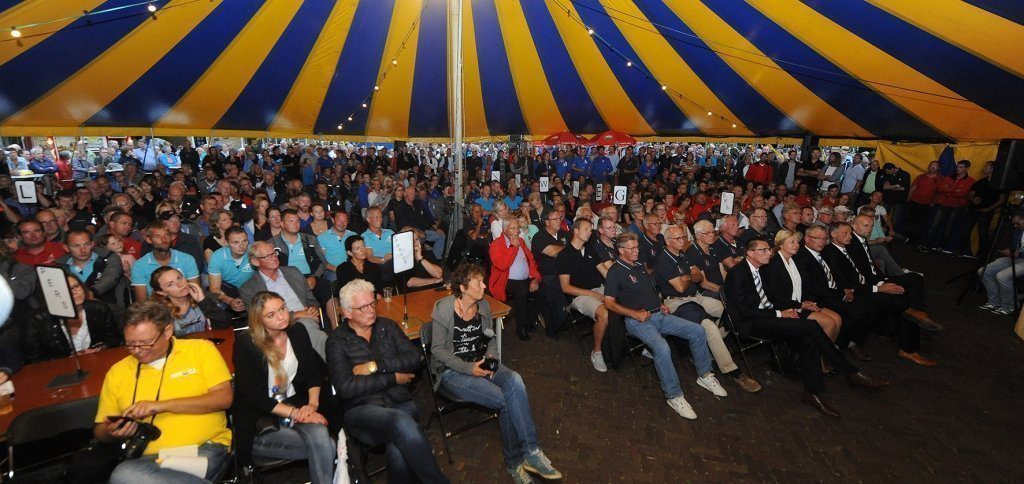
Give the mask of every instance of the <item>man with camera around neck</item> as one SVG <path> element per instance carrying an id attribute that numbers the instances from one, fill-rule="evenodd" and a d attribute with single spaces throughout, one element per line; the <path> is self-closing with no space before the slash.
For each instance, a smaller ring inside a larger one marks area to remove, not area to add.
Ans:
<path id="1" fill-rule="evenodd" d="M 95 420 L 94 436 L 102 442 L 124 442 L 125 460 L 116 467 L 110 478 L 110 483 L 165 482 L 209 482 L 221 476 L 226 466 L 232 435 L 227 427 L 226 412 L 232 402 L 231 375 L 225 362 L 211 342 L 203 340 L 180 340 L 173 337 L 172 315 L 167 307 L 153 300 L 132 305 L 127 311 L 124 330 L 125 346 L 130 354 L 115 364 L 105 376 Z M 155 461 L 161 450 L 190 445 L 199 445 L 198 455 L 207 459 L 206 472 L 202 478 L 184 472 L 163 468 Z"/>

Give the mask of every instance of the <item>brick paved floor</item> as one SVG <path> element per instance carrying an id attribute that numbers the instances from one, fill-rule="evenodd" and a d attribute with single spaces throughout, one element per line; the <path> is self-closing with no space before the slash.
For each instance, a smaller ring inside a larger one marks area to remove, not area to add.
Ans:
<path id="1" fill-rule="evenodd" d="M 809 481 L 1024 482 L 1024 413 L 1020 409 L 1024 395 L 1024 343 L 1012 334 L 1012 320 L 973 308 L 969 313 L 953 304 L 965 283 L 944 284 L 946 279 L 971 267 L 972 262 L 898 249 L 898 255 L 908 268 L 923 268 L 927 275 L 927 303 L 933 318 L 946 326 L 945 332 L 925 333 L 921 351 L 942 361 L 939 367 L 928 370 L 897 359 L 892 342 L 872 335 L 865 349 L 876 361 L 861 364 L 862 370 L 892 379 L 891 390 L 872 396 L 848 387 L 843 379 L 830 379 L 824 395 L 844 416 L 836 422 L 799 403 L 801 384 L 767 372 L 766 365 L 755 366 L 753 374 L 765 387 L 759 394 L 746 394 L 726 379 L 722 381 L 730 396 L 719 400 L 695 384 L 696 375 L 688 362 L 677 363 L 685 393 L 698 415 L 696 422 L 680 418 L 665 404 L 651 368 L 644 370 L 650 386 L 642 390 L 628 362 L 621 370 L 598 374 L 569 336 L 556 341 L 537 335 L 527 344 L 516 340 L 513 331 L 506 331 L 506 364 L 521 373 L 526 383 L 543 448 L 568 482 L 614 482 L 755 481 L 804 482 Z M 448 465 L 436 422 L 427 430 L 443 470 L 456 482 L 509 482 L 503 466 L 497 423 L 490 423 L 450 439 L 455 465 Z M 305 482 L 309 479 L 302 464 L 268 475 L 267 482 Z M 430 408 L 429 392 L 420 384 L 416 397 L 421 409 Z M 765 353 L 753 355 L 756 362 L 765 362 Z M 982 302 L 980 296 L 973 297 L 971 308 Z"/>

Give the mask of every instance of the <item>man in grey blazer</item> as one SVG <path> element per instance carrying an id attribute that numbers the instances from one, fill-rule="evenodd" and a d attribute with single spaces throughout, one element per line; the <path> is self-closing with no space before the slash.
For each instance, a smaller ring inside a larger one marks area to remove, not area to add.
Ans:
<path id="1" fill-rule="evenodd" d="M 308 284 L 305 276 L 293 266 L 281 266 L 275 246 L 265 240 L 253 244 L 249 250 L 250 263 L 257 269 L 255 274 L 239 288 L 240 295 L 244 303 L 248 306 L 255 294 L 261 291 L 275 292 L 285 300 L 286 306 L 292 313 L 294 323 L 303 324 L 309 332 L 311 343 L 320 356 L 324 358 L 324 347 L 327 336 L 319 327 L 320 306 Z"/>

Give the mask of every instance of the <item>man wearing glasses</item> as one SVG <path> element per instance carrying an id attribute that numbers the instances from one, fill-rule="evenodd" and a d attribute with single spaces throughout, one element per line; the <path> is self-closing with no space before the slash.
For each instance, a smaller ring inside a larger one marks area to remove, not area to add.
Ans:
<path id="1" fill-rule="evenodd" d="M 249 248 L 249 261 L 257 271 L 238 289 L 242 300 L 247 306 L 258 292 L 267 291 L 276 293 L 284 299 L 288 310 L 292 312 L 292 322 L 306 326 L 313 347 L 321 357 L 324 357 L 324 347 L 327 336 L 320 328 L 319 321 L 320 307 L 314 294 L 307 283 L 305 276 L 294 266 L 281 266 L 277 250 L 269 241 L 258 241 Z"/>
<path id="2" fill-rule="evenodd" d="M 344 285 L 338 293 L 346 324 L 340 324 L 331 334 L 327 343 L 327 363 L 330 380 L 341 401 L 344 429 L 359 441 L 370 445 L 390 447 L 387 453 L 390 477 L 398 482 L 449 483 L 438 467 L 429 442 L 417 421 L 418 410 L 409 387 L 421 365 L 422 356 L 400 327 L 390 319 L 377 317 L 374 285 L 362 279 L 356 279 Z"/>
<path id="3" fill-rule="evenodd" d="M 771 260 L 772 252 L 767 242 L 756 239 L 745 245 L 745 260 L 737 265 L 729 272 L 723 291 L 726 303 L 726 309 L 735 327 L 741 335 L 772 340 L 786 340 L 791 342 L 790 347 L 799 352 L 799 364 L 805 389 L 801 401 L 825 415 L 840 418 L 840 413 L 818 395 L 825 387 L 825 380 L 821 362 L 823 357 L 839 372 L 845 374 L 850 383 L 870 391 L 883 390 L 889 383 L 887 379 L 871 377 L 863 373 L 843 356 L 815 321 L 800 317 L 797 309 L 776 310 L 766 296 L 764 275 L 759 270 Z"/>
<path id="4" fill-rule="evenodd" d="M 125 347 L 130 354 L 111 367 L 104 379 L 95 420 L 94 435 L 97 440 L 108 443 L 119 443 L 135 436 L 141 421 L 156 426 L 161 432 L 160 437 L 148 443 L 141 457 L 124 461 L 117 466 L 110 478 L 110 483 L 165 482 L 205 482 L 190 474 L 161 467 L 156 461 L 159 452 L 164 449 L 197 444 L 199 456 L 207 458 L 205 479 L 214 481 L 220 477 L 226 467 L 232 435 L 227 427 L 226 412 L 232 402 L 231 375 L 224 360 L 211 342 L 199 339 L 180 340 L 173 337 L 172 317 L 168 308 L 159 302 L 148 301 L 132 305 L 127 311 L 124 331 Z"/>
<path id="5" fill-rule="evenodd" d="M 671 351 L 665 336 L 675 336 L 688 342 L 693 362 L 699 376 L 696 383 L 720 398 L 728 395 L 712 371 L 712 358 L 708 347 L 704 329 L 699 325 L 670 314 L 667 307 L 662 303 L 653 281 L 642 264 L 638 263 L 639 243 L 635 234 L 628 232 L 615 239 L 620 257 L 608 271 L 604 291 L 604 305 L 611 311 L 624 316 L 627 332 L 645 343 L 652 352 L 656 370 L 668 405 L 682 417 L 692 420 L 697 417 L 691 406 L 685 399 L 671 355 Z"/>
<path id="6" fill-rule="evenodd" d="M 639 262 L 643 264 L 651 264 L 660 252 L 664 250 L 665 244 L 665 240 L 661 233 L 662 224 L 660 217 L 656 214 L 651 213 L 644 216 L 643 222 L 642 231 L 638 240 L 640 249 L 639 256 Z"/>

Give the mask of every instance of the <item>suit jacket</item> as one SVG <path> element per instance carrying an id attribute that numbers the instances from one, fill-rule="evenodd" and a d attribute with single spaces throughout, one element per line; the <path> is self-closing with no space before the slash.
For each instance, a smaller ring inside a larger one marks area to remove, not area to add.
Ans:
<path id="1" fill-rule="evenodd" d="M 760 299 L 757 293 L 749 263 L 744 261 L 731 268 L 724 282 L 723 293 L 725 297 L 725 307 L 737 330 L 744 335 L 748 335 L 752 326 L 752 320 L 777 317 L 775 309 L 759 309 Z M 764 284 L 764 268 L 762 268 L 762 284 Z"/>
<path id="2" fill-rule="evenodd" d="M 777 252 L 770 260 L 768 264 L 760 269 L 764 289 L 769 300 L 776 309 L 781 310 L 801 307 L 801 301 L 792 299 L 792 294 L 794 287 L 794 283 L 780 256 Z M 801 294 L 806 300 L 806 294 L 803 293 L 803 285 L 801 280 Z"/>
<path id="3" fill-rule="evenodd" d="M 853 234 L 850 244 L 846 246 L 847 252 L 853 260 L 854 264 L 869 284 L 874 284 L 886 280 L 882 275 L 878 273 L 876 269 L 869 259 L 866 252 L 867 246 L 859 240 L 857 236 Z"/>
<path id="4" fill-rule="evenodd" d="M 837 288 L 833 289 L 828 287 L 828 280 L 824 270 L 810 250 L 805 247 L 801 247 L 800 251 L 793 257 L 802 280 L 802 293 L 806 298 L 823 304 L 834 303 L 843 299 L 845 294 L 842 288 L 844 287 L 835 273 L 836 269 L 826 260 L 825 261 L 833 275 L 833 279 L 836 283 Z"/>
<path id="5" fill-rule="evenodd" d="M 823 259 L 829 264 L 838 285 L 843 288 L 853 288 L 856 294 L 869 294 L 873 292 L 872 285 L 866 282 L 861 284 L 858 275 L 859 271 L 852 262 L 835 247 L 832 243 L 828 243 L 822 252 Z M 866 281 L 870 280 L 865 276 Z"/>
<path id="6" fill-rule="evenodd" d="M 305 307 L 318 306 L 317 299 L 306 283 L 305 276 L 300 273 L 298 269 L 290 266 L 281 266 L 279 269 L 283 276 Z M 268 290 L 261 274 L 257 271 L 250 279 L 239 288 L 240 296 L 247 306 L 257 292 Z"/>

